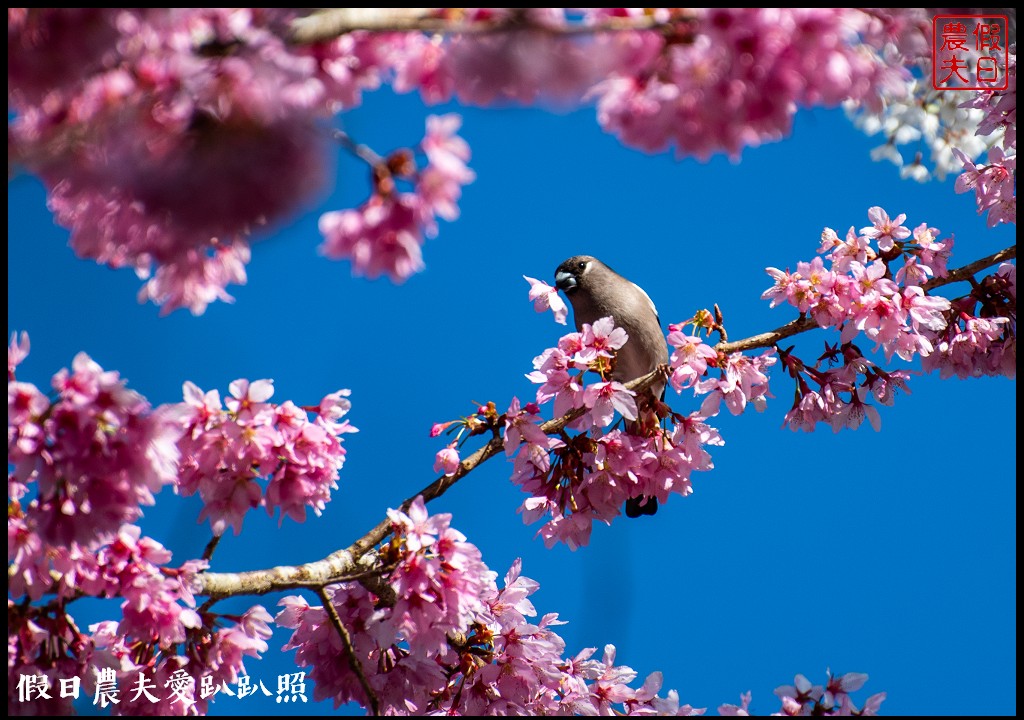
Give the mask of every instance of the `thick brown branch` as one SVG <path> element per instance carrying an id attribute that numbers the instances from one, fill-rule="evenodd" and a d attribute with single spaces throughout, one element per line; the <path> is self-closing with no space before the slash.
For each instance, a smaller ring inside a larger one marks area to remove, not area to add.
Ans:
<path id="1" fill-rule="evenodd" d="M 730 354 L 736 352 L 760 348 L 772 347 L 781 339 L 819 327 L 816 321 L 809 317 L 800 317 L 774 330 L 732 342 L 719 342 L 714 348 L 721 353 Z"/>
<path id="2" fill-rule="evenodd" d="M 419 32 L 445 34 L 478 34 L 521 29 L 520 20 L 493 20 L 464 22 L 441 17 L 432 17 L 433 8 L 332 8 L 318 11 L 292 21 L 291 41 L 298 44 L 306 44 L 330 40 L 346 33 L 361 30 L 376 32 Z M 660 28 L 665 24 L 648 15 L 628 18 L 607 18 L 596 24 L 575 24 L 562 27 L 536 26 L 535 30 L 563 35 L 573 35 L 632 30 L 647 30 Z"/>
<path id="3" fill-rule="evenodd" d="M 219 573 L 207 572 L 197 575 L 195 594 L 208 595 L 216 599 L 238 595 L 261 595 L 273 592 L 306 588 L 314 589 L 355 576 L 376 571 L 377 559 L 372 553 L 358 559 L 347 550 L 340 550 L 321 560 L 296 566 L 279 566 L 272 568 L 234 573 Z"/>
<path id="4" fill-rule="evenodd" d="M 391 533 L 391 520 L 384 519 L 347 549 L 337 551 L 322 560 L 297 566 L 279 566 L 274 568 L 236 573 L 203 573 L 197 576 L 197 586 L 194 591 L 197 595 L 208 595 L 219 598 L 236 595 L 260 595 L 272 592 L 306 588 L 318 588 L 332 581 L 337 582 L 357 574 L 373 575 L 377 562 L 376 554 L 368 552 Z M 441 496 L 453 485 L 481 464 L 501 451 L 503 447 L 502 438 L 495 437 L 463 461 L 453 477 L 442 476 L 398 506 L 405 512 L 421 494 L 426 502 Z M 569 423 L 583 414 L 584 408 L 579 408 L 561 417 L 543 423 L 540 427 L 546 434 L 557 434 Z M 659 376 L 664 377 L 664 370 L 660 368 L 644 376 L 625 384 L 628 389 L 638 392 L 648 388 Z"/>
<path id="5" fill-rule="evenodd" d="M 365 30 L 381 32 L 408 31 L 431 31 L 427 28 L 438 21 L 429 21 L 430 8 L 326 8 L 296 19 L 292 23 L 292 42 L 306 44 L 332 39 L 349 32 L 357 30 Z"/>
<path id="6" fill-rule="evenodd" d="M 718 351 L 726 354 L 759 348 L 773 347 L 780 340 L 819 327 L 816 321 L 809 317 L 800 317 L 774 330 L 732 342 L 720 342 L 714 347 Z M 934 278 L 923 285 L 926 291 L 949 284 L 966 280 L 979 271 L 1006 261 L 1016 257 L 1016 246 L 1014 245 L 991 255 L 949 272 L 947 276 L 942 278 Z"/>
<path id="7" fill-rule="evenodd" d="M 943 278 L 934 278 L 925 283 L 923 287 L 926 291 L 938 287 L 969 279 L 973 275 L 984 269 L 1015 258 L 1016 254 L 1016 246 L 1014 245 L 962 267 L 951 271 Z"/>

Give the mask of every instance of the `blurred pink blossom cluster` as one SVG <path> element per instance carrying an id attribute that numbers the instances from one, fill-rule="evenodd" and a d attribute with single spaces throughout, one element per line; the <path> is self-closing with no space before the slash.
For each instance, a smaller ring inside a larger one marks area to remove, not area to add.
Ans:
<path id="1" fill-rule="evenodd" d="M 324 182 L 325 135 L 317 130 L 317 118 L 329 116 L 328 107 L 344 99 L 357 102 L 359 87 L 376 85 L 376 73 L 360 70 L 365 58 L 354 37 L 303 49 L 289 46 L 281 35 L 291 13 L 266 9 L 126 10 L 9 9 L 9 101 L 17 115 L 9 131 L 14 158 L 39 175 L 50 190 L 49 205 L 59 223 L 71 230 L 71 245 L 79 255 L 116 267 L 130 267 L 147 280 L 139 296 L 170 308 L 186 307 L 198 315 L 215 299 L 229 299 L 224 286 L 245 281 L 249 231 L 297 210 Z"/>
<path id="2" fill-rule="evenodd" d="M 184 307 L 199 315 L 211 302 L 231 299 L 226 286 L 245 283 L 253 230 L 280 222 L 315 197 L 329 175 L 329 119 L 360 104 L 362 92 L 390 82 L 398 92 L 419 90 L 428 102 L 459 101 L 475 104 L 552 101 L 566 105 L 595 101 L 601 125 L 631 146 L 704 158 L 721 151 L 737 157 L 742 148 L 785 136 L 798 106 L 873 103 L 880 93 L 893 99 L 905 85 L 903 38 L 920 23 L 900 23 L 901 13 L 845 9 L 440 8 L 415 16 L 444 32 L 341 30 L 330 38 L 298 43 L 293 32 L 300 11 L 267 8 L 115 9 L 8 9 L 9 154 L 15 163 L 38 175 L 49 189 L 49 206 L 79 255 L 116 268 L 132 268 L 145 283 L 138 296 L 171 310 Z M 422 171 L 385 164 L 374 168 L 375 186 L 370 199 L 358 209 L 329 212 L 321 219 L 325 256 L 350 259 L 357 274 L 403 280 L 422 268 L 421 241 L 436 232 L 436 218 L 455 219 L 461 187 L 472 180 L 468 147 L 455 133 L 457 118 L 432 118 L 422 147 L 428 162 Z M 385 174 L 412 182 L 411 193 L 380 184 Z"/>
<path id="3" fill-rule="evenodd" d="M 406 512 L 389 510 L 394 536 L 380 553 L 392 571 L 384 578 L 394 599 L 381 598 L 354 581 L 328 588 L 335 610 L 352 637 L 356 657 L 383 714 L 521 715 L 586 714 L 689 714 L 696 711 L 680 703 L 674 691 L 660 698 L 661 673 L 653 673 L 640 688 L 630 687 L 637 674 L 632 669 L 615 664 L 614 646 L 607 646 L 601 660 L 592 659 L 593 647 L 565 658 L 565 643 L 553 628 L 564 623 L 552 612 L 531 623 L 537 612 L 529 598 L 540 586 L 522 575 L 519 559 L 505 576 L 503 589 L 497 587 L 495 574 L 482 562 L 478 549 L 450 525 L 450 514 L 428 515 L 421 497 L 416 499 Z M 315 683 L 314 700 L 332 698 L 336 707 L 353 700 L 368 708 L 368 699 L 323 607 L 311 606 L 300 597 L 287 597 L 276 622 L 294 630 L 285 649 L 296 649 L 296 660 Z"/>
<path id="4" fill-rule="evenodd" d="M 273 393 L 272 380 L 235 380 L 229 387 L 229 396 L 223 403 L 217 390 L 204 392 L 189 381 L 184 384 L 184 402 L 171 407 L 183 434 L 179 444 L 181 454 L 178 487 L 183 496 L 198 492 L 204 503 L 200 519 L 208 518 L 215 535 L 222 535 L 230 525 L 238 535 L 246 512 L 262 505 L 271 516 L 280 509 L 282 523 L 285 515 L 299 522 L 305 521 L 307 507 L 319 516 L 329 499 L 347 455 L 340 436 L 357 430 L 343 417 L 351 407 L 347 389 L 325 396 L 317 408 L 300 408 L 290 401 L 278 405 L 268 402 Z M 268 480 L 265 491 L 257 481 L 264 477 Z M 307 412 L 315 413 L 311 422 Z"/>
<path id="5" fill-rule="evenodd" d="M 860 104 L 879 105 L 881 95 L 895 96 L 904 88 L 908 74 L 886 44 L 874 46 L 864 41 L 871 17 L 859 10 L 840 8 L 738 8 L 672 9 L 658 8 L 654 12 L 668 23 L 666 30 L 615 36 L 618 43 L 628 46 L 629 52 L 620 52 L 621 62 L 594 89 L 600 126 L 619 136 L 624 143 L 654 153 L 674 146 L 678 156 L 693 155 L 704 160 L 722 151 L 737 159 L 743 148 L 781 139 L 789 133 L 798 106 L 835 106 L 846 100 Z M 648 10 L 614 8 L 593 10 L 595 17 L 625 17 Z"/>
<path id="6" fill-rule="evenodd" d="M 960 107 L 981 109 L 984 114 L 976 132 L 977 136 L 988 136 L 996 142 L 988 151 L 985 164 L 975 163 L 961 150 L 954 148 L 953 153 L 963 164 L 963 173 L 957 178 L 955 187 L 957 194 L 974 190 L 979 214 L 987 212 L 988 225 L 992 227 L 1000 223 L 1016 223 L 1015 173 L 1016 163 L 1016 52 L 1009 54 L 1006 89 L 980 92 L 964 103 Z"/>
<path id="7" fill-rule="evenodd" d="M 425 236 L 437 236 L 437 217 L 450 221 L 457 218 L 462 186 L 473 181 L 475 175 L 466 164 L 470 156 L 469 146 L 457 133 L 462 119 L 454 114 L 427 117 L 425 136 L 419 146 L 427 162 L 422 170 L 416 168 L 406 153 L 400 151 L 392 155 L 391 162 L 382 161 L 375 164 L 374 190 L 369 200 L 357 209 L 327 212 L 320 217 L 319 227 L 324 239 L 320 252 L 331 259 L 348 259 L 352 264 L 354 273 L 374 278 L 384 274 L 397 283 L 424 269 L 421 247 Z M 413 186 L 412 192 L 399 192 L 395 180 L 409 181 Z"/>
<path id="8" fill-rule="evenodd" d="M 436 10 L 435 16 L 452 22 L 453 33 L 447 38 L 416 34 L 406 35 L 389 58 L 395 69 L 395 89 L 404 92 L 419 90 L 427 102 L 446 102 L 454 97 L 464 104 L 489 105 L 500 102 L 575 104 L 607 73 L 629 59 L 623 52 L 628 51 L 635 39 L 620 44 L 613 33 L 566 33 L 569 28 L 580 29 L 600 23 L 602 9 L 530 8 L 446 8 Z M 458 33 L 460 25 L 474 28 L 473 32 Z"/>
<path id="9" fill-rule="evenodd" d="M 794 685 L 786 685 L 776 688 L 775 693 L 783 703 L 780 711 L 771 714 L 783 716 L 878 716 L 881 703 L 886 699 L 886 692 L 877 693 L 867 698 L 860 709 L 854 704 L 849 694 L 861 689 L 868 679 L 865 673 L 848 673 L 835 677 L 830 671 L 827 686 L 814 685 L 802 674 L 795 675 Z M 752 694 L 748 692 L 741 695 L 741 706 L 725 704 L 717 708 L 721 716 L 749 716 L 753 714 L 749 708 L 752 698 Z"/>
<path id="10" fill-rule="evenodd" d="M 391 47 L 397 91 L 420 90 L 427 102 L 444 102 L 454 97 L 471 104 L 597 101 L 598 122 L 628 145 L 656 153 L 674 146 L 678 154 L 705 158 L 722 151 L 736 158 L 742 149 L 788 135 L 797 106 L 836 105 L 846 100 L 876 106 L 881 96 L 898 97 L 909 75 L 901 63 L 914 59 L 899 52 L 898 12 L 886 14 L 884 33 L 879 15 L 851 9 L 522 8 L 439 9 L 435 16 L 452 21 L 454 34 L 447 38 L 410 35 Z M 458 33 L 460 23 L 474 32 Z"/>
<path id="11" fill-rule="evenodd" d="M 141 505 L 153 505 L 155 491 L 175 480 L 178 455 L 176 442 L 181 432 L 167 408 L 152 410 L 144 398 L 127 388 L 116 372 L 104 371 L 82 352 L 74 360 L 71 371 L 62 370 L 53 377 L 54 397 L 48 398 L 31 384 L 16 380 L 16 370 L 30 350 L 27 335 L 14 336 L 8 350 L 9 446 L 8 571 L 9 587 L 9 677 L 42 676 L 54 689 L 61 678 L 81 677 L 87 691 L 93 690 L 100 670 L 111 672 L 126 683 L 135 683 L 142 672 L 149 680 L 188 665 L 192 676 L 232 683 L 243 670 L 242 656 L 257 656 L 266 649 L 269 615 L 258 605 L 237 621 L 215 628 L 218 616 L 198 613 L 192 589 L 193 580 L 207 565 L 205 560 L 190 560 L 178 568 L 170 567 L 171 553 L 131 523 L 141 516 Z M 104 622 L 82 631 L 66 611 L 66 604 L 81 597 L 122 598 L 120 622 Z M 71 712 L 70 700 L 53 692 L 48 700 L 38 696 L 29 703 L 20 702 L 16 693 L 8 693 L 11 714 Z M 172 705 L 153 706 L 147 701 L 142 704 L 127 703 L 119 709 L 181 715 L 190 710 Z M 47 596 L 54 596 L 50 603 L 30 604 Z"/>
<path id="12" fill-rule="evenodd" d="M 853 341 L 862 333 L 891 360 L 894 354 L 907 362 L 920 355 L 924 369 L 965 377 L 986 374 L 1015 375 L 1015 266 L 1007 263 L 981 283 L 974 282 L 970 293 L 954 300 L 930 294 L 925 288 L 930 279 L 947 277 L 953 237 L 939 239 L 940 232 L 923 222 L 911 231 L 903 213 L 892 219 L 881 207 L 872 207 L 867 214 L 873 224 L 856 232 L 852 226 L 842 240 L 831 227 L 823 230 L 820 251 L 832 267 L 827 267 L 822 257 L 798 263 L 796 272 L 767 268 L 775 284 L 761 295 L 774 306 L 787 302 L 822 326 L 840 329 L 840 343 L 826 351 L 812 367 L 788 351 L 781 352 L 785 369 L 797 382 L 796 399 L 785 420 L 792 429 L 812 430 L 819 421 L 830 424 L 836 432 L 843 426 L 857 427 L 866 416 L 876 430 L 881 422 L 876 409 L 865 403 L 873 396 L 880 404 L 891 405 L 896 390 L 906 390 L 906 371 L 886 371 L 866 358 Z M 832 365 L 841 359 L 842 367 L 826 370 L 822 364 Z"/>

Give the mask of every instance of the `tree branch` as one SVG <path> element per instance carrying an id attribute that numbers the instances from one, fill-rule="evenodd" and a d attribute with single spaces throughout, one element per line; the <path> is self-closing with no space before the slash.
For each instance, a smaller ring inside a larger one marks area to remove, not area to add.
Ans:
<path id="1" fill-rule="evenodd" d="M 978 272 L 989 267 L 1016 258 L 1016 244 L 962 267 L 951 271 L 943 278 L 934 278 L 926 282 L 922 287 L 927 291 L 934 288 L 961 281 L 965 281 Z"/>
<path id="2" fill-rule="evenodd" d="M 509 19 L 483 20 L 469 22 L 430 16 L 435 8 L 332 8 L 320 10 L 291 22 L 291 41 L 297 44 L 307 44 L 330 40 L 347 33 L 359 30 L 375 32 L 417 32 L 451 34 L 482 34 L 523 28 L 521 16 L 516 15 Z M 632 30 L 655 30 L 667 25 L 650 15 L 627 18 L 605 18 L 599 23 L 587 25 L 575 24 L 557 28 L 541 25 L 527 25 L 533 30 L 563 35 L 573 35 Z"/>
<path id="3" fill-rule="evenodd" d="M 217 599 L 240 595 L 258 595 L 287 590 L 304 589 L 314 589 L 355 576 L 360 579 L 363 574 L 372 574 L 378 570 L 376 554 L 369 553 L 357 558 L 347 550 L 339 550 L 321 560 L 296 566 L 279 566 L 272 568 L 234 573 L 200 573 L 196 578 L 195 593 Z"/>
<path id="4" fill-rule="evenodd" d="M 195 594 L 220 598 L 239 595 L 260 595 L 272 592 L 306 588 L 317 588 L 355 576 L 376 575 L 377 556 L 369 551 L 391 533 L 391 520 L 386 518 L 348 548 L 336 552 L 321 560 L 297 566 L 284 566 L 238 573 L 201 573 L 196 578 Z M 399 507 L 404 513 L 420 495 L 427 502 L 441 496 L 457 482 L 504 448 L 502 438 L 494 437 L 486 444 L 461 462 L 459 469 L 452 477 L 442 476 L 402 503 Z M 568 424 L 585 413 L 585 408 L 578 408 L 559 418 L 550 420 L 540 425 L 541 430 L 547 434 L 557 434 Z M 626 388 L 638 392 L 648 388 L 658 378 L 664 376 L 664 370 L 660 368 L 625 384 Z"/>
<path id="5" fill-rule="evenodd" d="M 428 16 L 432 8 L 325 8 L 303 17 L 296 18 L 291 24 L 291 41 L 300 44 L 308 44 L 332 39 L 349 32 L 360 30 L 383 32 L 420 31 L 428 31 L 429 25 L 436 24 L 436 20 L 428 22 Z"/>

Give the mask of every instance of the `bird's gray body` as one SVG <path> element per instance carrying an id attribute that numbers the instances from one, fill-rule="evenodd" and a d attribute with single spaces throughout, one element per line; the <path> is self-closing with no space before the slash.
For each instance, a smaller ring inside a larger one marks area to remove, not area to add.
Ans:
<path id="1" fill-rule="evenodd" d="M 556 285 L 564 291 L 572 305 L 576 329 L 581 330 L 584 323 L 591 324 L 604 317 L 612 316 L 616 326 L 624 329 L 629 336 L 628 343 L 617 352 L 613 379 L 624 383 L 647 374 L 668 361 L 667 346 L 655 306 L 645 291 L 610 268 L 599 260 L 590 256 L 576 256 L 562 263 L 556 271 Z M 651 396 L 661 399 L 665 386 L 665 380 L 658 380 L 651 388 Z"/>
<path id="2" fill-rule="evenodd" d="M 612 317 L 616 326 L 624 329 L 628 335 L 627 343 L 617 351 L 612 379 L 624 383 L 646 375 L 668 360 L 667 347 L 655 306 L 645 291 L 592 256 L 579 255 L 568 259 L 557 268 L 555 274 L 556 286 L 565 293 L 572 305 L 576 328 L 581 331 L 584 324 L 591 324 L 604 317 Z M 625 501 L 625 514 L 630 517 L 656 514 L 658 507 L 657 497 L 631 497 Z M 663 399 L 666 381 L 659 377 L 647 392 L 648 400 Z"/>

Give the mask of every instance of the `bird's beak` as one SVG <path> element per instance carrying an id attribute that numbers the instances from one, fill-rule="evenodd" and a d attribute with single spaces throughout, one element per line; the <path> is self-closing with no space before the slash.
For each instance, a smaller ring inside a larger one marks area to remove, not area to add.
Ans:
<path id="1" fill-rule="evenodd" d="M 560 271 L 555 273 L 555 287 L 567 293 L 577 287 L 578 283 L 574 275 L 568 272 Z"/>

